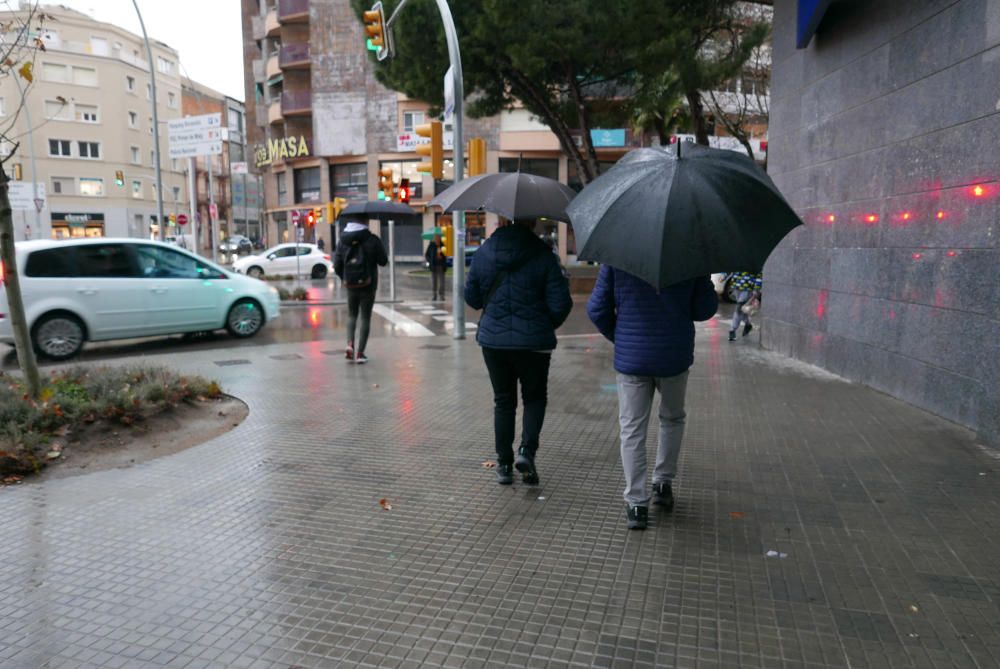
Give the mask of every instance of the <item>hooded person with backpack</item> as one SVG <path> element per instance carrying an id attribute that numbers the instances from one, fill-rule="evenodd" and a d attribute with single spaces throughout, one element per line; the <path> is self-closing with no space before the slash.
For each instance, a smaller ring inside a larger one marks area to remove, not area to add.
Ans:
<path id="1" fill-rule="evenodd" d="M 476 334 L 494 391 L 494 425 L 497 460 L 496 476 L 498 484 L 507 485 L 513 483 L 513 468 L 522 473 L 524 483 L 535 486 L 540 482 L 535 462 L 547 401 L 547 382 L 551 353 L 556 347 L 555 331 L 568 317 L 573 305 L 568 283 L 559 264 L 559 260 L 533 231 L 534 220 L 524 220 L 498 228 L 474 255 L 465 287 L 465 301 L 471 308 L 484 311 Z M 516 458 L 513 451 L 518 387 L 519 383 L 524 404 L 521 441 Z"/>
<path id="2" fill-rule="evenodd" d="M 378 267 L 388 265 L 388 257 L 381 239 L 370 232 L 365 220 L 351 220 L 345 227 L 335 251 L 334 270 L 347 290 L 349 315 L 347 325 L 348 340 L 346 350 L 346 360 L 362 365 L 368 361 L 365 351 L 370 329 L 370 323 L 378 282 Z M 360 329 L 355 336 L 360 320 Z"/>

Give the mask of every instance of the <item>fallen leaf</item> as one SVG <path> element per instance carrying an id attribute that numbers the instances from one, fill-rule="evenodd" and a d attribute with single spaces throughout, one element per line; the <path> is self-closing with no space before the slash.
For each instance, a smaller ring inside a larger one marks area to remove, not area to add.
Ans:
<path id="1" fill-rule="evenodd" d="M 497 466 L 496 462 L 487 460 L 489 461 L 485 461 L 480 465 L 484 468 L 491 469 L 491 468 L 495 468 Z"/>
<path id="2" fill-rule="evenodd" d="M 745 514 L 744 512 L 737 511 L 733 511 L 729 514 L 731 519 L 740 519 L 744 518 Z"/>
<path id="3" fill-rule="evenodd" d="M 392 509 L 392 505 L 387 498 L 383 498 L 379 500 L 379 504 L 383 509 L 387 511 Z"/>
<path id="4" fill-rule="evenodd" d="M 8 485 L 18 484 L 22 481 L 22 477 L 17 475 L 11 475 L 2 479 L 3 484 Z"/>

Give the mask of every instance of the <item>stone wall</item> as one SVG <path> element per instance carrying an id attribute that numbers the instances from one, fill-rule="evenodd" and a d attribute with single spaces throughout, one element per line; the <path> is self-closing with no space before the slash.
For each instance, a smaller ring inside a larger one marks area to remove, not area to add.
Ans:
<path id="1" fill-rule="evenodd" d="M 993 0 L 885 0 L 834 2 L 808 48 L 795 50 L 795 0 L 776 0 L 771 120 L 769 135 L 769 172 L 806 223 L 778 247 L 765 268 L 763 345 L 881 390 L 978 431 L 984 443 L 1000 443 L 1000 254 L 997 247 L 1000 206 L 1000 3 Z"/>

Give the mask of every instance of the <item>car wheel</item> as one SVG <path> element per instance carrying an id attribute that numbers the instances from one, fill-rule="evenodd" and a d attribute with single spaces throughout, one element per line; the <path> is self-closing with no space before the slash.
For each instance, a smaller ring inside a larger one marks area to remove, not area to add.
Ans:
<path id="1" fill-rule="evenodd" d="M 81 349 L 85 340 L 85 329 L 80 319 L 70 313 L 62 312 L 56 312 L 45 315 L 37 321 L 32 331 L 32 341 L 38 353 L 52 360 L 64 360 L 75 356 Z"/>
<path id="2" fill-rule="evenodd" d="M 264 315 L 261 307 L 256 301 L 246 298 L 237 301 L 229 310 L 226 320 L 226 329 L 233 336 L 239 338 L 245 338 L 253 336 L 258 333 L 264 323 Z"/>
<path id="3" fill-rule="evenodd" d="M 327 268 L 323 265 L 317 265 L 312 268 L 311 277 L 313 279 L 324 279 L 327 275 Z"/>
<path id="4" fill-rule="evenodd" d="M 264 274 L 263 270 L 258 266 L 253 266 L 247 269 L 247 275 L 254 278 L 261 278 Z"/>

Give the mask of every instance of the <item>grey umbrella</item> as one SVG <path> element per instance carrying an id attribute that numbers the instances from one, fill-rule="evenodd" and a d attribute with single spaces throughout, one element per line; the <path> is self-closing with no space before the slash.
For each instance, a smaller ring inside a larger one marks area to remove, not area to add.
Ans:
<path id="1" fill-rule="evenodd" d="M 683 280 L 724 271 L 760 271 L 770 252 L 790 230 L 802 223 L 765 172 L 744 154 L 686 143 L 682 155 L 662 149 L 640 149 L 627 154 L 615 166 L 588 185 L 567 208 L 574 231 L 579 258 L 608 264 L 640 277 L 658 289 Z"/>
<path id="2" fill-rule="evenodd" d="M 479 175 L 465 179 L 451 186 L 435 197 L 428 205 L 442 207 L 444 211 L 486 211 L 498 214 L 509 219 L 526 219 L 545 218 L 567 221 L 566 207 L 576 194 L 572 189 L 550 178 L 518 172 Z"/>
<path id="3" fill-rule="evenodd" d="M 359 220 L 376 219 L 382 221 L 404 219 L 408 217 L 419 216 L 419 212 L 405 204 L 384 200 L 377 200 L 351 204 L 340 211 L 338 219 L 352 219 Z"/>

